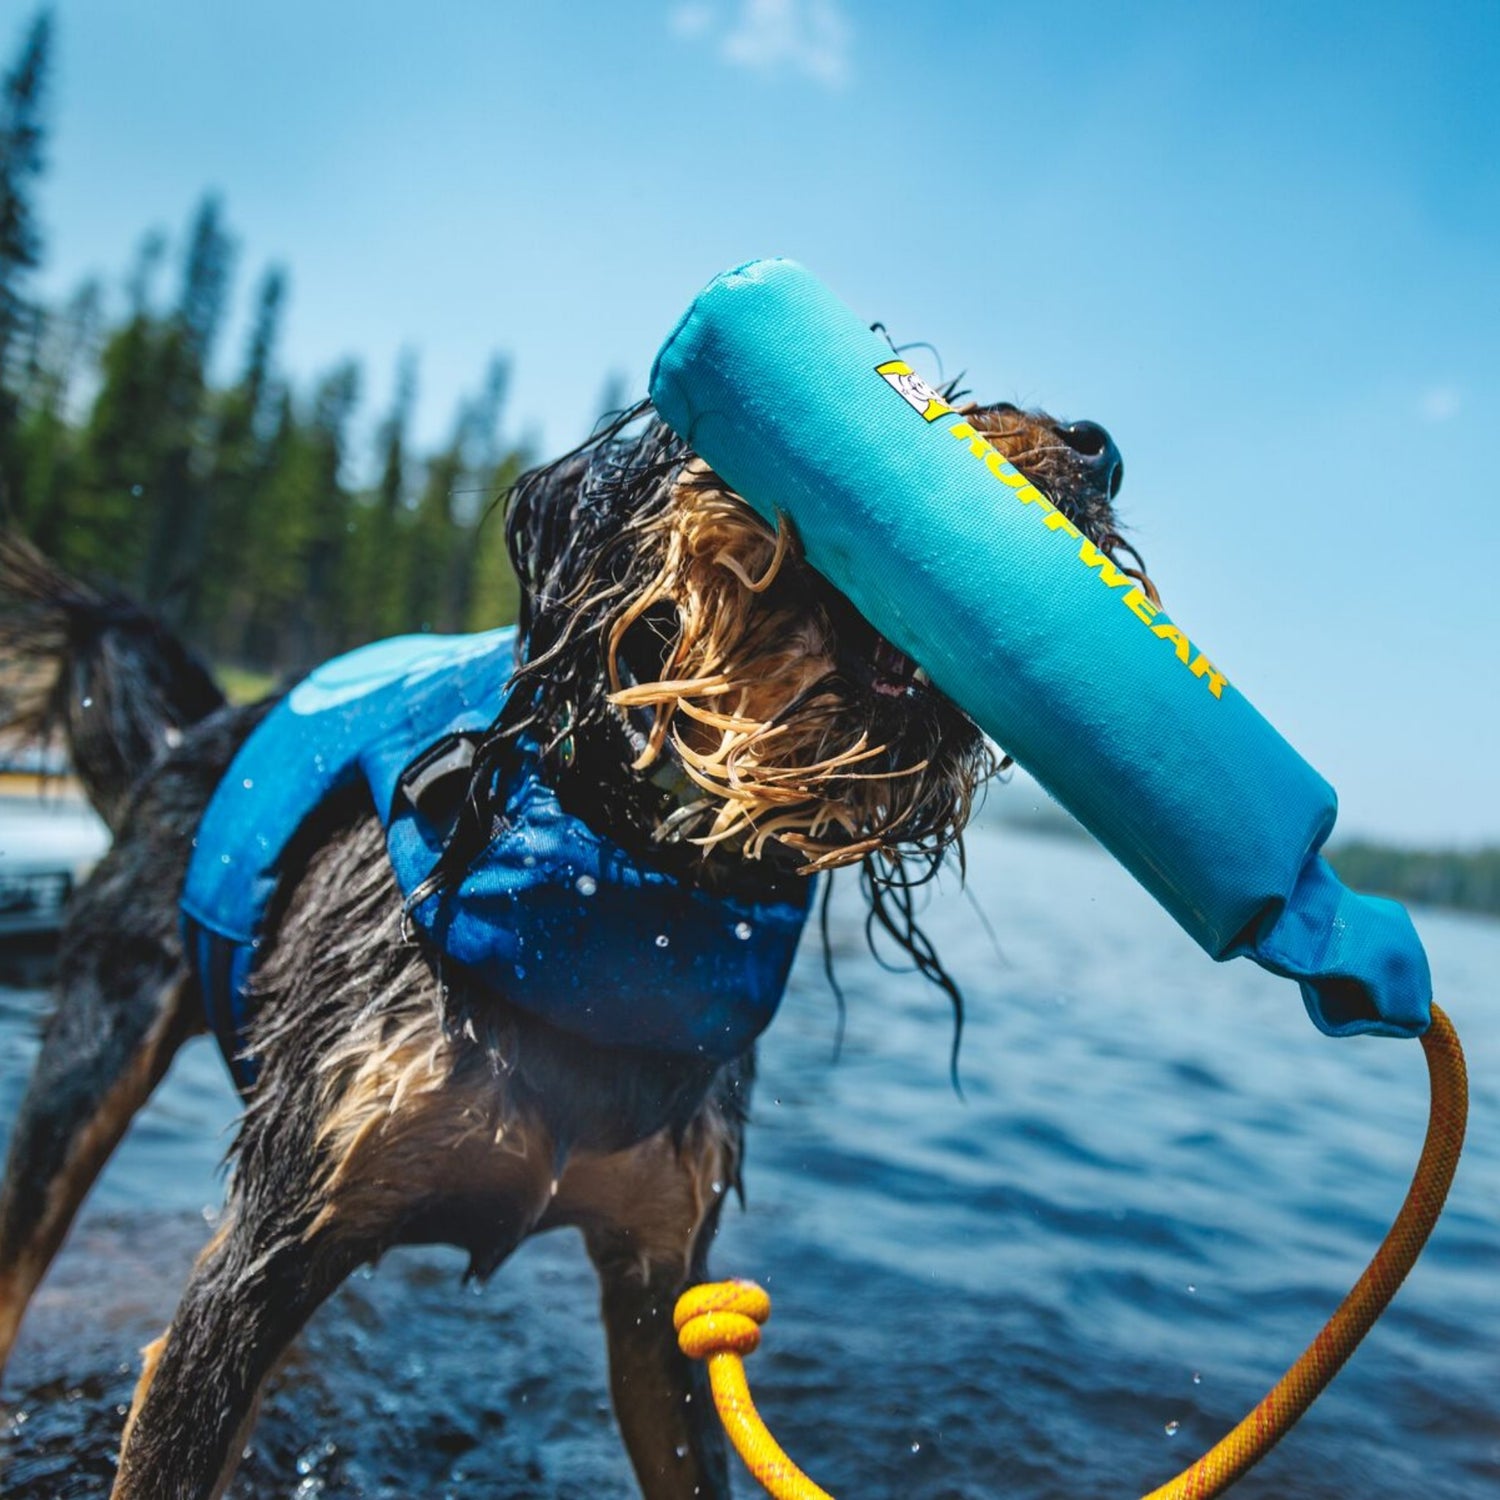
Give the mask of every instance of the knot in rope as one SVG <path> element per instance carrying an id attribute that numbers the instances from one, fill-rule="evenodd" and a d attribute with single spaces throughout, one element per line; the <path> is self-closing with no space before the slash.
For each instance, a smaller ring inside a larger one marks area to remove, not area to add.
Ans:
<path id="1" fill-rule="evenodd" d="M 758 1285 L 745 1279 L 703 1284 L 691 1289 L 679 1298 L 674 1311 L 674 1323 L 682 1352 L 690 1358 L 705 1359 L 716 1353 L 731 1353 L 742 1356 L 754 1352 L 760 1344 L 760 1326 L 769 1317 L 771 1305 L 769 1295 Z"/>

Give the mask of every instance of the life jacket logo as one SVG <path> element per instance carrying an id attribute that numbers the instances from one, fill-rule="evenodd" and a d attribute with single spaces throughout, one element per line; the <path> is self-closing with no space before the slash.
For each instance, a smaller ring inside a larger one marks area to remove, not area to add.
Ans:
<path id="1" fill-rule="evenodd" d="M 894 358 L 876 367 L 876 372 L 915 410 L 929 423 L 954 410 L 933 388 L 904 361 Z"/>

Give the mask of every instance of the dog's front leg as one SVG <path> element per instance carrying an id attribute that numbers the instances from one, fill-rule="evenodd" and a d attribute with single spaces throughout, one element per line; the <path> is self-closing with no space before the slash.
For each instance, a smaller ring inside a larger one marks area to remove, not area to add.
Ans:
<path id="1" fill-rule="evenodd" d="M 121 1460 L 111 1500 L 217 1500 L 231 1480 L 251 1427 L 262 1384 L 288 1344 L 314 1310 L 372 1250 L 334 1228 L 309 1235 L 305 1223 L 240 1200 L 233 1204 L 225 1226 L 200 1256 L 169 1329 L 148 1351 L 123 1436 Z"/>
<path id="2" fill-rule="evenodd" d="M 650 1500 L 724 1500 L 730 1495 L 725 1442 L 702 1363 L 688 1360 L 678 1348 L 673 1322 L 675 1300 L 690 1283 L 705 1277 L 707 1256 L 737 1153 L 737 1142 L 720 1130 L 693 1128 L 679 1149 L 664 1132 L 627 1151 L 606 1157 L 575 1157 L 560 1183 L 559 1213 L 581 1226 L 600 1281 L 613 1407 L 643 1494 Z"/>
<path id="3" fill-rule="evenodd" d="M 716 1500 L 730 1495 L 724 1439 L 702 1362 L 688 1360 L 678 1349 L 672 1315 L 676 1299 L 693 1280 L 682 1265 L 647 1264 L 626 1237 L 590 1235 L 587 1243 L 601 1282 L 601 1305 L 608 1346 L 612 1401 L 621 1433 L 644 1495 L 650 1500 L 677 1500 L 682 1497 Z"/>

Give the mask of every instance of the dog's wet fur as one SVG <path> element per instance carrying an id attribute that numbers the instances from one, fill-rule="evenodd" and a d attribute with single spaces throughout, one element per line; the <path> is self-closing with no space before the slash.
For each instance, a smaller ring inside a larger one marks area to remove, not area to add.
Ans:
<path id="1" fill-rule="evenodd" d="M 243 1112 L 222 1225 L 199 1257 L 169 1330 L 149 1348 L 125 1432 L 114 1496 L 171 1500 L 222 1495 L 244 1444 L 263 1382 L 307 1316 L 356 1268 L 398 1244 L 445 1242 L 468 1251 L 471 1275 L 487 1277 L 528 1234 L 566 1224 L 580 1228 L 600 1278 L 615 1411 L 643 1492 L 653 1497 L 727 1496 L 725 1448 L 701 1368 L 678 1353 L 670 1315 L 679 1292 L 700 1277 L 727 1190 L 738 1189 L 754 1050 L 721 1067 L 669 1054 L 601 1048 L 555 1030 L 431 955 L 410 932 L 369 798 L 338 795 L 297 838 L 252 982 L 259 1078 Z M 710 890 L 767 899 L 819 869 L 856 865 L 872 919 L 957 1001 L 957 991 L 913 920 L 911 891 L 958 842 L 976 790 L 998 763 L 980 733 L 801 559 L 791 527 L 769 528 L 643 406 L 568 457 L 523 478 L 509 502 L 507 539 L 523 592 L 517 684 L 480 748 L 468 797 L 434 881 L 454 881 L 489 837 L 492 789 L 519 737 L 542 746 L 549 775 L 567 809 L 635 854 Z M 127 601 L 68 579 L 22 540 L 0 543 L 0 721 L 11 735 L 64 732 L 74 771 L 115 835 L 112 848 L 73 899 L 60 948 L 54 1012 L 14 1131 L 0 1205 L 0 1364 L 9 1353 L 23 1313 L 93 1180 L 186 1038 L 204 1028 L 202 1000 L 185 964 L 176 906 L 201 812 L 238 748 L 269 706 L 227 707 L 205 669 L 150 616 Z M 1104 429 L 1003 405 L 964 407 L 967 417 L 1104 551 L 1141 576 L 1114 516 L 1120 458 Z"/>

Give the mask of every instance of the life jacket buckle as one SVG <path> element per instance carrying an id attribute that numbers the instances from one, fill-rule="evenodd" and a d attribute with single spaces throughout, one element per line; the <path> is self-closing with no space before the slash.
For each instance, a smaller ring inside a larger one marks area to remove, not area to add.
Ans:
<path id="1" fill-rule="evenodd" d="M 477 739 L 468 733 L 456 732 L 437 740 L 412 761 L 401 774 L 397 788 L 424 819 L 439 827 L 449 823 L 457 813 L 461 796 L 467 790 L 477 752 Z"/>

